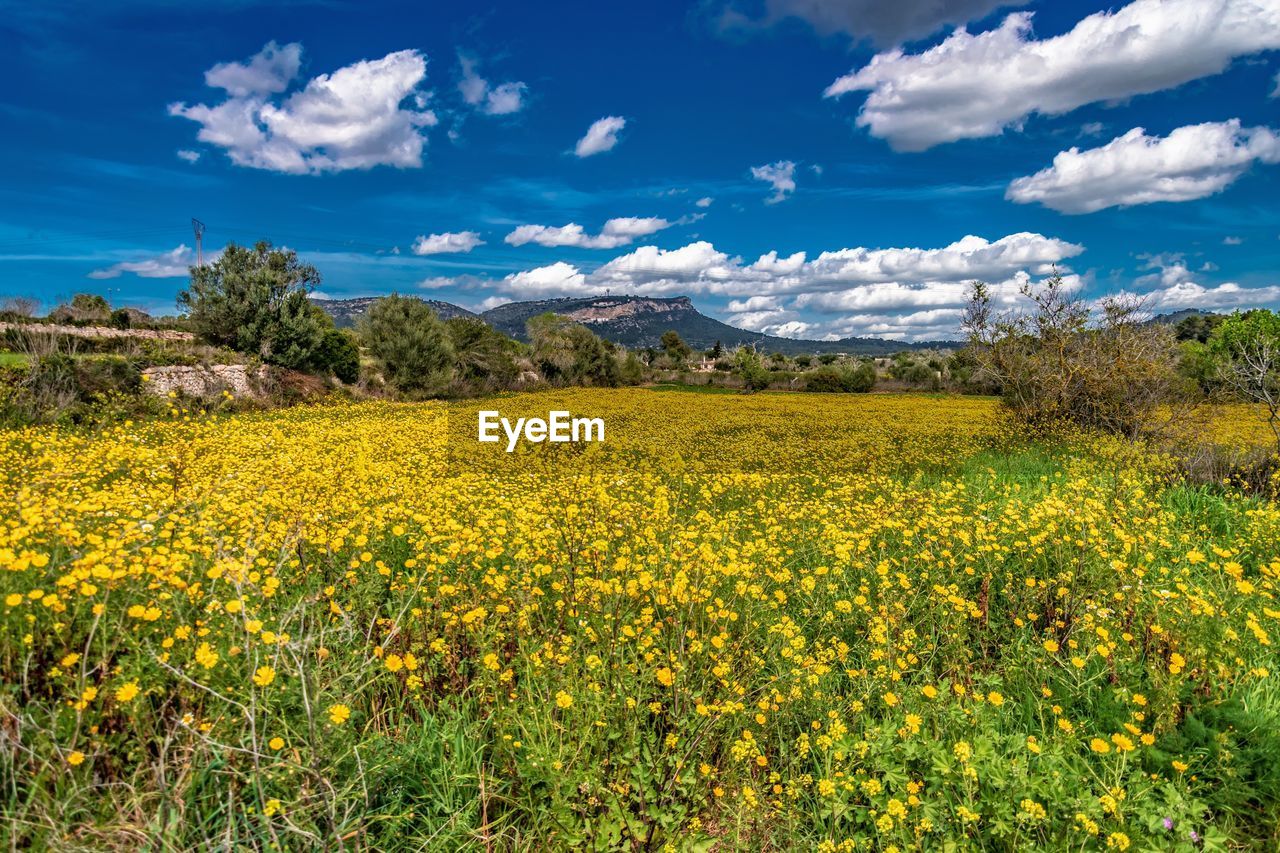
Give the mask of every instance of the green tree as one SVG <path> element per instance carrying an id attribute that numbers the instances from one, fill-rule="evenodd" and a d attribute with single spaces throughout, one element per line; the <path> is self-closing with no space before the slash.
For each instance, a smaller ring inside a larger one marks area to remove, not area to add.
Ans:
<path id="1" fill-rule="evenodd" d="M 546 380 L 566 384 L 617 386 L 621 379 L 615 344 L 601 339 L 584 326 L 559 315 L 548 312 L 528 319 L 526 327 L 531 343 L 533 362 Z"/>
<path id="2" fill-rule="evenodd" d="M 766 389 L 770 381 L 770 373 L 765 367 L 762 359 L 755 347 L 748 345 L 741 345 L 735 350 L 733 361 L 734 369 L 742 379 L 745 389 L 752 392 Z"/>
<path id="3" fill-rule="evenodd" d="M 220 259 L 210 264 L 192 268 L 189 286 L 178 295 L 178 307 L 186 313 L 193 330 L 208 342 L 260 357 L 266 362 L 304 370 L 311 365 L 314 353 L 332 323 L 313 309 L 307 295 L 322 279 L 314 266 L 300 262 L 294 250 L 273 248 L 268 241 L 260 241 L 252 249 L 229 243 Z"/>
<path id="4" fill-rule="evenodd" d="M 683 363 L 691 356 L 692 350 L 675 330 L 669 330 L 661 336 L 660 343 L 664 352 L 676 363 Z"/>
<path id="5" fill-rule="evenodd" d="M 358 341 L 354 332 L 330 327 L 325 332 L 313 357 L 317 369 L 328 369 L 341 381 L 348 384 L 358 381 L 360 374 L 360 355 Z"/>
<path id="6" fill-rule="evenodd" d="M 1256 310 L 1229 316 L 1220 323 L 1209 340 L 1208 348 L 1220 379 L 1242 399 L 1261 405 L 1267 410 L 1267 421 L 1280 451 L 1280 314 L 1267 310 Z"/>
<path id="7" fill-rule="evenodd" d="M 445 322 L 454 353 L 455 376 L 474 390 L 497 390 L 511 387 L 519 377 L 520 370 L 516 360 L 520 345 L 480 319 L 472 317 L 454 317 Z"/>
<path id="8" fill-rule="evenodd" d="M 446 389 L 453 376 L 454 352 L 451 340 L 445 325 L 424 301 L 415 297 L 405 297 L 394 293 L 373 303 L 362 322 L 359 333 L 368 351 L 378 363 L 385 380 L 400 393 L 412 396 L 439 394 Z"/>

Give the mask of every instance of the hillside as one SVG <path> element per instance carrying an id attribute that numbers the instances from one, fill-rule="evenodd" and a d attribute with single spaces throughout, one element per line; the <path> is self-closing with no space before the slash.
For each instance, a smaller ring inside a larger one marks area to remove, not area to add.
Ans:
<path id="1" fill-rule="evenodd" d="M 525 336 L 525 323 L 530 317 L 549 311 L 582 323 L 602 337 L 631 348 L 658 346 L 663 332 L 674 330 L 694 349 L 708 349 L 718 341 L 726 348 L 750 342 L 769 352 L 779 351 L 788 354 L 835 352 L 869 355 L 890 354 L 901 350 L 953 345 L 949 341 L 914 344 L 875 338 L 848 338 L 830 342 L 777 337 L 734 327 L 700 313 L 688 297 L 663 298 L 626 296 L 568 298 L 509 303 L 482 313 L 482 318 L 504 333 L 523 340 Z"/>
<path id="2" fill-rule="evenodd" d="M 657 347 L 664 332 L 674 330 L 694 349 L 708 349 L 718 341 L 727 348 L 750 343 L 767 352 L 781 352 L 788 355 L 829 352 L 863 355 L 887 355 L 906 349 L 946 348 L 957 346 L 953 341 L 934 341 L 913 343 L 875 338 L 850 337 L 834 341 L 824 341 L 784 338 L 738 328 L 702 314 L 688 297 L 601 296 L 580 298 L 575 297 L 506 303 L 479 315 L 451 303 L 424 299 L 444 319 L 458 316 L 479 317 L 503 333 L 520 340 L 526 340 L 525 325 L 528 319 L 541 313 L 552 312 L 586 325 L 599 336 L 630 348 Z M 343 300 L 312 299 L 313 303 L 331 315 L 339 327 L 352 327 L 378 297 L 363 297 Z"/>
<path id="3" fill-rule="evenodd" d="M 360 318 L 366 313 L 370 305 L 382 297 L 362 297 L 336 300 L 313 298 L 309 301 L 330 315 L 339 328 L 350 328 L 355 326 Z M 447 319 L 458 316 L 477 317 L 475 313 L 448 302 L 426 299 L 424 301 L 436 311 L 442 319 Z"/>

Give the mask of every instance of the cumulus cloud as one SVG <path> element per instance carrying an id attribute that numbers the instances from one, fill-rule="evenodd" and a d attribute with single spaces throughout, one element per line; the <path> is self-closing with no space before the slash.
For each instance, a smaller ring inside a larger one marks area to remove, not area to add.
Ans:
<path id="1" fill-rule="evenodd" d="M 271 43 L 246 63 L 229 63 L 216 66 L 206 73 L 206 82 L 226 90 L 230 97 L 217 105 L 174 103 L 168 107 L 169 114 L 199 123 L 198 140 L 223 148 L 236 165 L 294 174 L 314 174 L 387 165 L 402 168 L 420 168 L 425 140 L 422 129 L 436 124 L 436 115 L 426 108 L 427 96 L 418 90 L 426 75 L 426 58 L 415 49 L 393 52 L 380 59 L 360 61 L 312 79 L 286 97 L 280 97 L 297 74 L 299 63 L 289 60 L 302 50 L 297 44 L 280 48 Z"/>
<path id="2" fill-rule="evenodd" d="M 720 251 L 709 241 L 697 241 L 672 250 L 646 245 L 608 261 L 578 283 L 583 287 L 652 295 L 705 293 L 732 297 L 802 295 L 817 306 L 816 293 L 856 291 L 865 295 L 847 298 L 883 299 L 883 291 L 877 291 L 873 285 L 886 285 L 905 293 L 926 283 L 954 284 L 957 294 L 974 279 L 1002 282 L 1021 270 L 1044 276 L 1064 261 L 1083 252 L 1083 246 L 1025 231 L 992 241 L 971 235 L 939 249 L 903 248 L 872 249 L 863 247 L 828 251 L 809 261 L 803 251 L 784 255 L 772 250 L 749 264 Z M 927 304 L 927 293 L 916 303 L 907 301 L 902 304 Z"/>
<path id="3" fill-rule="evenodd" d="M 1018 203 L 1037 203 L 1067 214 L 1090 213 L 1110 207 L 1193 200 L 1218 193 L 1242 176 L 1254 162 L 1280 163 L 1280 136 L 1268 128 L 1242 128 L 1238 118 L 1223 122 L 1184 126 L 1163 137 L 1148 136 L 1143 128 L 1136 128 L 1101 147 L 1083 151 L 1074 147 L 1055 156 L 1052 166 L 1032 175 L 1012 181 L 1005 197 Z"/>
<path id="4" fill-rule="evenodd" d="M 615 147 L 618 141 L 618 134 L 626 127 L 626 119 L 618 116 L 608 116 L 593 122 L 583 137 L 576 143 L 574 151 L 577 157 L 582 158 L 609 151 Z"/>
<path id="5" fill-rule="evenodd" d="M 600 288 L 591 288 L 587 286 L 586 277 L 574 266 L 564 262 L 557 262 L 549 265 L 508 275 L 502 281 L 502 288 L 517 298 L 534 299 L 568 295 L 582 295 L 589 292 L 599 292 Z"/>
<path id="6" fill-rule="evenodd" d="M 869 93 L 856 122 L 900 151 L 920 151 L 945 142 L 998 135 L 1008 126 L 1017 126 L 1031 114 L 1060 115 L 1089 103 L 1111 101 L 1166 89 L 1225 70 L 1234 58 L 1280 48 L 1280 4 L 1267 0 L 1136 0 L 1123 8 L 1089 15 L 1064 34 L 1039 41 L 1032 36 L 1032 13 L 1011 13 L 997 29 L 974 35 L 960 28 L 940 44 L 915 55 L 898 49 L 878 54 L 865 66 L 837 79 L 824 92 L 828 98 L 862 90 Z"/>
<path id="7" fill-rule="evenodd" d="M 1280 285 L 1245 287 L 1233 281 L 1207 286 L 1198 281 L 1198 273 L 1190 271 L 1182 254 L 1173 253 L 1143 256 L 1144 268 L 1155 271 L 1134 280 L 1139 295 L 1150 310 L 1177 310 L 1185 308 L 1216 309 L 1261 307 L 1280 303 Z M 1202 272 L 1216 269 L 1215 265 L 1206 263 Z"/>
<path id="8" fill-rule="evenodd" d="M 706 208 L 710 207 L 714 200 L 713 198 L 709 197 L 702 197 L 695 202 L 695 206 L 702 208 Z"/>
<path id="9" fill-rule="evenodd" d="M 804 251 L 787 254 L 772 250 L 749 262 L 721 251 L 708 241 L 696 241 L 675 249 L 641 246 L 588 271 L 562 261 L 493 280 L 441 279 L 423 286 L 451 286 L 467 290 L 485 290 L 495 297 L 518 299 L 599 295 L 609 292 L 652 296 L 707 295 L 729 298 L 724 318 L 733 325 L 776 335 L 796 337 L 834 337 L 869 333 L 872 325 L 894 323 L 892 314 L 913 314 L 912 327 L 894 327 L 902 338 L 942 338 L 954 332 L 954 315 L 966 301 L 969 283 L 978 278 L 990 282 L 998 304 L 1015 304 L 1022 285 L 1083 251 L 1079 245 L 1033 233 L 1017 233 L 992 241 L 971 235 L 942 248 L 853 248 L 824 252 L 810 261 Z M 1067 287 L 1079 290 L 1084 279 L 1066 270 Z M 812 314 L 829 318 L 814 323 Z M 949 311 L 953 314 L 926 314 L 932 311 Z"/>
<path id="10" fill-rule="evenodd" d="M 785 199 L 796 187 L 794 176 L 796 165 L 793 161 L 778 161 L 770 164 L 751 168 L 751 174 L 754 179 L 769 183 L 772 187 L 774 192 L 765 202 L 770 204 L 777 203 Z"/>
<path id="11" fill-rule="evenodd" d="M 429 255 L 447 253 L 467 253 L 476 247 L 485 244 L 478 233 L 473 231 L 449 232 L 417 237 L 412 247 L 414 255 Z"/>
<path id="12" fill-rule="evenodd" d="M 198 161 L 202 155 L 200 151 L 188 149 L 181 149 L 176 152 L 176 156 L 189 163 L 194 163 Z"/>
<path id="13" fill-rule="evenodd" d="M 506 115 L 518 112 L 525 106 L 524 96 L 527 88 L 525 83 L 517 81 L 502 83 L 494 86 L 478 73 L 478 62 L 475 58 L 459 53 L 461 76 L 458 89 L 465 102 L 488 115 Z"/>
<path id="14" fill-rule="evenodd" d="M 629 244 L 639 237 L 647 236 L 669 227 L 674 223 L 659 217 L 621 217 L 607 220 L 598 235 L 588 235 L 582 226 L 575 223 L 557 227 L 532 224 L 520 225 L 505 237 L 505 242 L 515 247 L 531 243 L 549 247 L 614 248 Z"/>
<path id="15" fill-rule="evenodd" d="M 1280 302 L 1280 285 L 1253 287 L 1244 287 L 1234 282 L 1227 282 L 1211 287 L 1204 286 L 1194 281 L 1188 280 L 1147 295 L 1147 306 L 1152 309 L 1178 310 L 1185 308 L 1241 308 L 1273 305 Z"/>
<path id="16" fill-rule="evenodd" d="M 786 18 L 798 18 L 808 23 L 821 35 L 844 34 L 859 40 L 865 38 L 882 45 L 889 45 L 930 35 L 945 26 L 961 24 L 984 17 L 999 7 L 1025 5 L 1026 0 L 896 0 L 892 3 L 881 0 L 766 0 L 764 17 L 749 18 L 730 8 L 722 19 L 726 26 L 737 29 L 770 26 Z"/>
<path id="17" fill-rule="evenodd" d="M 195 264 L 196 258 L 194 250 L 183 244 L 174 249 L 156 256 L 130 261 L 123 261 L 102 269 L 91 271 L 87 277 L 93 279 L 111 279 L 119 277 L 125 273 L 131 273 L 144 278 L 165 278 L 188 277 L 189 268 Z M 217 259 L 215 254 L 210 260 Z"/>
<path id="18" fill-rule="evenodd" d="M 280 47 L 274 40 L 267 43 L 260 52 L 245 63 L 230 62 L 217 64 L 205 72 L 205 82 L 209 87 L 225 89 L 232 97 L 243 97 L 274 94 L 283 92 L 297 75 L 301 65 L 302 46 L 298 43 L 290 43 Z"/>

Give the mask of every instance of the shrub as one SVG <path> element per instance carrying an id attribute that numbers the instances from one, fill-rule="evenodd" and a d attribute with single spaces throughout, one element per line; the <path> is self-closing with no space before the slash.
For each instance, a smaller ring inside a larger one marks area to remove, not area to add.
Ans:
<path id="1" fill-rule="evenodd" d="M 273 248 L 269 242 L 260 241 L 251 249 L 230 243 L 218 261 L 191 269 L 190 286 L 177 297 L 196 333 L 209 342 L 262 358 L 267 363 L 300 370 L 311 369 L 313 356 L 333 322 L 308 302 L 308 293 L 322 280 L 315 267 L 300 262 L 294 250 Z"/>
<path id="2" fill-rule="evenodd" d="M 876 376 L 874 364 L 863 360 L 855 366 L 845 365 L 837 366 L 833 365 L 820 367 L 804 375 L 804 390 L 814 392 L 833 392 L 854 393 L 870 391 L 874 387 Z"/>
<path id="3" fill-rule="evenodd" d="M 741 345 L 734 351 L 733 369 L 741 377 L 745 390 L 752 392 L 766 389 L 769 385 L 771 377 L 769 372 L 764 366 L 763 361 L 755 348 L 748 345 Z"/>
<path id="4" fill-rule="evenodd" d="M 413 395 L 441 393 L 448 385 L 453 375 L 454 350 L 445 325 L 423 300 L 413 297 L 404 297 L 394 293 L 373 303 L 361 325 L 360 335 L 369 351 L 377 361 L 387 382 L 402 393 Z"/>
<path id="5" fill-rule="evenodd" d="M 360 373 L 360 359 L 359 346 L 355 334 L 347 330 L 340 330 L 336 328 L 328 328 L 325 332 L 312 358 L 312 362 L 315 368 L 323 372 L 330 372 L 344 383 L 352 384 L 358 381 Z"/>
<path id="6" fill-rule="evenodd" d="M 1267 310 L 1256 310 L 1232 315 L 1219 324 L 1209 341 L 1208 353 L 1215 367 L 1215 375 L 1241 398 L 1264 407 L 1267 413 L 1267 421 L 1280 451 L 1280 315 Z"/>
<path id="7" fill-rule="evenodd" d="M 445 322 L 454 353 L 455 378 L 464 385 L 464 389 L 469 392 L 495 391 L 512 387 L 518 379 L 520 370 L 516 360 L 521 346 L 476 317 L 454 317 Z"/>
<path id="8" fill-rule="evenodd" d="M 554 382 L 612 387 L 620 384 L 621 374 L 614 344 L 601 339 L 584 326 L 556 314 L 548 312 L 529 319 L 526 325 L 531 344 L 533 362 L 544 378 Z"/>
<path id="9" fill-rule="evenodd" d="M 1178 373 L 1178 351 L 1172 331 L 1163 325 L 1145 323 L 1140 302 L 1122 297 L 1104 300 L 1100 317 L 1092 322 L 1087 306 L 1072 294 L 1056 272 L 1039 289 L 1026 284 L 1022 292 L 1032 303 L 1030 314 L 993 315 L 987 286 L 975 282 L 963 324 L 970 337 L 970 352 L 983 378 L 997 386 L 1006 406 L 1026 424 L 1041 425 L 1067 422 L 1130 436 L 1153 429 L 1162 413 L 1177 412 L 1177 404 L 1186 400 L 1187 381 Z"/>

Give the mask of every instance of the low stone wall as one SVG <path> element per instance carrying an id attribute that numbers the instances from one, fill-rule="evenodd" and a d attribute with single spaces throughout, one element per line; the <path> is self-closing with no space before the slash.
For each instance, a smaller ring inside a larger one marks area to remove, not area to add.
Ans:
<path id="1" fill-rule="evenodd" d="M 121 329 L 103 326 L 79 326 L 39 323 L 20 323 L 0 322 L 0 332 L 14 330 L 53 335 L 62 335 L 85 338 L 108 339 L 141 339 L 180 341 L 194 341 L 193 333 L 178 330 L 130 329 Z"/>
<path id="2" fill-rule="evenodd" d="M 264 365 L 254 370 L 245 365 L 214 365 L 210 366 L 164 366 L 149 368 L 142 372 L 143 388 L 146 392 L 160 396 L 166 396 L 175 391 L 190 397 L 207 398 L 221 395 L 225 390 L 237 398 L 257 398 L 265 395 L 264 384 L 267 377 L 267 369 Z"/>

